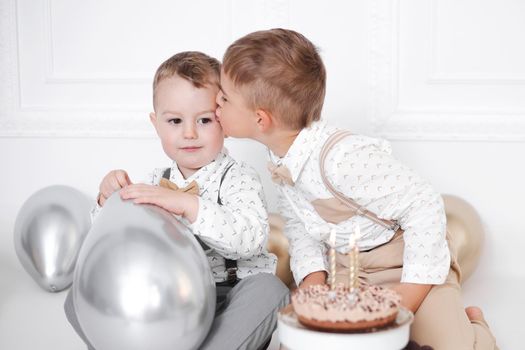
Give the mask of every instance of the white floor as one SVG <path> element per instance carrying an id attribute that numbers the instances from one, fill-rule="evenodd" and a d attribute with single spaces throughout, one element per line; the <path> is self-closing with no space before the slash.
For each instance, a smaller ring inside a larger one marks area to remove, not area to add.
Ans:
<path id="1" fill-rule="evenodd" d="M 38 287 L 26 273 L 16 259 L 13 251 L 13 256 L 0 256 L 0 350 L 7 350 L 86 350 L 86 347 L 67 322 L 63 310 L 63 305 L 66 295 L 65 291 L 57 293 L 48 293 Z M 269 350 L 275 350 L 280 349 L 275 335 Z"/>
<path id="2" fill-rule="evenodd" d="M 66 294 L 65 292 L 53 294 L 44 291 L 37 286 L 25 272 L 17 260 L 13 249 L 8 246 L 12 244 L 12 238 L 2 235 L 0 239 L 0 304 L 0 350 L 34 350 L 38 349 L 61 350 L 86 350 L 85 346 L 67 322 L 63 312 L 63 304 Z M 468 304 L 478 304 L 483 305 L 486 316 L 497 338 L 501 350 L 523 349 L 523 341 L 519 334 L 523 333 L 521 320 L 525 311 L 525 304 L 523 300 L 525 293 L 525 281 L 502 276 L 483 279 L 479 276 L 474 275 L 464 287 L 464 298 Z M 270 348 L 274 350 L 279 349 L 278 340 L 275 335 Z"/>

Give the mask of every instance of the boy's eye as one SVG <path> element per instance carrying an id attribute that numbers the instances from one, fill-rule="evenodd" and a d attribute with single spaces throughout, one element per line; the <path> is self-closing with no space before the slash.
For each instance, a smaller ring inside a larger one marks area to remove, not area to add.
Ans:
<path id="1" fill-rule="evenodd" d="M 179 124 L 183 121 L 182 120 L 181 118 L 171 118 L 173 119 L 169 119 L 168 122 L 174 124 Z"/>
<path id="2" fill-rule="evenodd" d="M 212 122 L 212 119 L 210 118 L 201 118 L 196 121 L 200 124 L 207 124 Z"/>

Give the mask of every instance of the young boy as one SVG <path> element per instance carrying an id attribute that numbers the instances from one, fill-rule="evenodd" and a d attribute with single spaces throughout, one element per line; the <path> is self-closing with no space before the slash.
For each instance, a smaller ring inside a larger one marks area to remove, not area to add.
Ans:
<path id="1" fill-rule="evenodd" d="M 153 87 L 154 112 L 149 115 L 159 137 L 165 154 L 174 161 L 170 168 L 156 169 L 146 184 L 132 184 L 126 172 L 122 170 L 111 171 L 102 180 L 94 216 L 113 192 L 120 190 L 121 198 L 159 206 L 180 217 L 193 232 L 205 250 L 217 285 L 217 310 L 211 330 L 199 349 L 266 349 L 276 324 L 276 311 L 288 301 L 288 290 L 274 274 L 275 258 L 265 250 L 269 229 L 262 188 L 258 176 L 250 167 L 231 158 L 223 146 L 224 136 L 222 129 L 215 116 L 216 105 L 215 99 L 219 89 L 220 64 L 217 60 L 199 52 L 183 52 L 173 56 L 160 65 L 154 78 Z M 91 347 L 79 326 L 71 298 L 68 294 L 65 307 L 68 318 L 82 338 Z"/>
<path id="2" fill-rule="evenodd" d="M 281 214 L 288 220 L 284 230 L 290 242 L 291 266 L 298 288 L 327 282 L 326 244 L 331 230 L 337 231 L 338 275 L 347 267 L 350 233 L 359 225 L 361 234 L 357 244 L 360 250 L 360 278 L 365 282 L 389 286 L 401 294 L 403 305 L 416 313 L 411 332 L 411 339 L 422 345 L 429 345 L 436 349 L 494 349 L 496 345 L 479 308 L 462 309 L 460 297 L 459 271 L 446 241 L 446 219 L 442 200 L 432 187 L 391 155 L 391 148 L 386 141 L 339 131 L 321 121 L 320 116 L 325 94 L 325 68 L 315 46 L 301 34 L 283 28 L 250 33 L 234 42 L 225 52 L 221 74 L 221 90 L 217 97 L 217 116 L 226 135 L 257 140 L 268 147 L 271 161 L 269 167 L 273 180 L 278 184 Z"/>

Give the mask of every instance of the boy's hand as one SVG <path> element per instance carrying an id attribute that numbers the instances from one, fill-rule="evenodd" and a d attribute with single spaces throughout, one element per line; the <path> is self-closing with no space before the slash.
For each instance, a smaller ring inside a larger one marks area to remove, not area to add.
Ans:
<path id="1" fill-rule="evenodd" d="M 327 283 L 326 282 L 327 274 L 325 271 L 317 271 L 309 274 L 304 278 L 302 282 L 299 286 L 299 288 L 306 288 L 312 285 L 323 284 Z"/>
<path id="2" fill-rule="evenodd" d="M 174 214 L 183 216 L 189 220 L 192 224 L 196 220 L 198 212 L 198 197 L 195 195 L 176 191 L 158 186 L 143 184 L 132 184 L 121 190 L 120 195 L 122 199 L 131 199 L 138 204 L 151 204 L 156 205 Z"/>
<path id="3" fill-rule="evenodd" d="M 124 187 L 132 184 L 126 171 L 119 169 L 109 172 L 103 179 L 101 183 L 99 188 L 98 203 L 101 206 L 103 206 L 105 202 L 114 192 L 119 190 Z"/>

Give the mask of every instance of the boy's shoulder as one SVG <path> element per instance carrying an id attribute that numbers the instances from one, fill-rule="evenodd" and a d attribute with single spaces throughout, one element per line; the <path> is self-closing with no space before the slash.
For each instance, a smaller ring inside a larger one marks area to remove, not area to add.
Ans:
<path id="1" fill-rule="evenodd" d="M 259 176 L 257 171 L 252 166 L 245 162 L 241 160 L 235 159 L 228 155 L 229 159 L 228 165 L 224 168 L 233 176 L 246 177 L 254 177 L 259 182 Z"/>
<path id="2" fill-rule="evenodd" d="M 327 172 L 330 168 L 336 171 L 341 171 L 342 164 L 348 164 L 352 169 L 355 167 L 367 167 L 379 163 L 388 162 L 392 157 L 392 149 L 390 143 L 383 139 L 359 134 L 347 133 L 349 134 L 332 145 L 326 154 L 325 163 L 324 167 Z M 333 133 L 329 134 L 320 146 L 316 156 L 311 158 L 314 163 L 318 164 L 321 158 L 322 154 L 321 150 Z"/>
<path id="3" fill-rule="evenodd" d="M 234 193 L 248 193 L 246 192 L 255 193 L 260 197 L 263 192 L 262 183 L 260 179 L 259 174 L 255 169 L 247 163 L 243 161 L 231 158 L 227 165 L 222 173 L 222 187 L 221 195 L 226 197 Z"/>
<path id="4" fill-rule="evenodd" d="M 335 156 L 339 154 L 343 154 L 346 157 L 350 155 L 359 157 L 363 152 L 367 152 L 388 154 L 392 154 L 392 148 L 390 142 L 384 139 L 365 135 L 348 132 L 347 136 L 341 139 L 332 146 L 328 154 Z M 323 145 L 325 144 L 337 129 L 334 129 L 334 132 L 327 135 Z"/>
<path id="5" fill-rule="evenodd" d="M 307 146 L 319 151 L 325 146 L 327 142 L 332 141 L 332 137 L 337 136 L 341 131 L 346 135 L 342 138 L 341 138 L 331 146 L 331 151 L 338 150 L 342 150 L 346 153 L 352 152 L 358 152 L 364 149 L 374 150 L 380 152 L 384 152 L 391 153 L 391 148 L 390 143 L 386 140 L 381 138 L 364 135 L 340 128 L 324 120 L 315 123 L 309 128 L 301 132 L 301 134 L 304 132 L 306 136 L 302 138 L 312 142 L 303 142 L 305 146 Z"/>

